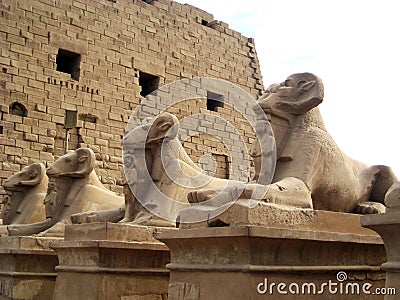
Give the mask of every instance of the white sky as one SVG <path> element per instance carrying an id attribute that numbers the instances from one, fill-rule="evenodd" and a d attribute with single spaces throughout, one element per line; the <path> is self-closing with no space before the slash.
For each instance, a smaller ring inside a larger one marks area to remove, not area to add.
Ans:
<path id="1" fill-rule="evenodd" d="M 215 19 L 228 23 L 231 29 L 237 30 L 246 36 L 255 38 L 255 43 L 263 77 L 264 87 L 281 82 L 289 75 L 300 72 L 312 72 L 323 80 L 325 88 L 325 100 L 319 107 L 328 130 L 340 148 L 351 157 L 369 164 L 383 164 L 391 166 L 400 179 L 400 160 L 399 141 L 396 133 L 400 119 L 399 105 L 400 101 L 400 15 L 400 2 L 396 0 L 301 0 L 257 0 L 253 1 L 233 0 L 179 0 L 178 2 L 191 4 L 213 14 Z"/>

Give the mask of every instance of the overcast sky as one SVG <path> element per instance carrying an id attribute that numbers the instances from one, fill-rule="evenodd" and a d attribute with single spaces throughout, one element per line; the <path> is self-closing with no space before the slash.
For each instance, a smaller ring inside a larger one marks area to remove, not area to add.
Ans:
<path id="1" fill-rule="evenodd" d="M 400 32 L 399 2 L 395 0 L 323 0 L 257 0 L 253 1 L 233 0 L 179 0 L 178 2 L 191 4 L 213 14 L 215 19 L 228 23 L 231 29 L 237 30 L 246 36 L 255 38 L 255 43 L 262 71 L 264 86 L 281 82 L 290 74 L 301 72 L 312 72 L 323 80 L 325 88 L 324 102 L 319 106 L 327 128 L 340 148 L 351 157 L 369 164 L 383 164 L 391 166 L 400 179 L 400 154 L 398 141 L 400 90 Z"/>

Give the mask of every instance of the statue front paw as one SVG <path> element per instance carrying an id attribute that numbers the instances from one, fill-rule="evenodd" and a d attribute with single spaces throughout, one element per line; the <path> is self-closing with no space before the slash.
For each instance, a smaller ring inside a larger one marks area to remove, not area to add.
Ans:
<path id="1" fill-rule="evenodd" d="M 368 214 L 385 213 L 386 211 L 386 206 L 378 202 L 367 201 L 357 204 L 357 205 L 354 211 L 355 213 L 362 214 Z"/>
<path id="2" fill-rule="evenodd" d="M 210 191 L 208 190 L 195 190 L 197 191 L 192 191 L 188 193 L 188 199 L 189 203 L 198 203 L 206 201 L 210 199 Z"/>
<path id="3" fill-rule="evenodd" d="M 101 222 L 102 220 L 102 218 L 95 212 L 88 212 L 84 213 L 80 213 L 72 215 L 71 216 L 71 222 L 74 224 L 81 224 L 88 223 Z"/>

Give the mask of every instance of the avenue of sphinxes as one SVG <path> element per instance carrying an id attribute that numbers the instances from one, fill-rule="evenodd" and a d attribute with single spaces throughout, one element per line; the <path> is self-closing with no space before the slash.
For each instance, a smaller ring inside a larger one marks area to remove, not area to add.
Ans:
<path id="1" fill-rule="evenodd" d="M 400 244 L 397 237 L 400 232 L 400 182 L 389 166 L 366 164 L 346 155 L 335 142 L 327 130 L 319 109 L 324 103 L 324 81 L 311 71 L 291 74 L 269 87 L 264 87 L 254 42 L 203 10 L 169 0 L 30 1 L 4 0 L 0 2 L 1 17 L 0 86 L 0 299 L 208 300 L 213 299 L 395 299 L 400 291 Z"/>

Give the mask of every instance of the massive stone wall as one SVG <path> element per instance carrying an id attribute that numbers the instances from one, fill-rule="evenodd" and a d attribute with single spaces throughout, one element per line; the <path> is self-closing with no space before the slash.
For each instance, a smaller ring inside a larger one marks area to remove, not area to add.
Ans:
<path id="1" fill-rule="evenodd" d="M 236 84 L 256 98 L 263 89 L 254 41 L 229 28 L 226 23 L 215 21 L 212 15 L 192 6 L 179 4 L 168 0 L 143 1 L 137 0 L 99 0 L 93 1 L 79 0 L 39 0 L 35 1 L 17 0 L 0 0 L 0 9 L 0 183 L 22 167 L 35 161 L 50 163 L 65 152 L 66 138 L 65 117 L 68 111 L 77 113 L 77 126 L 68 130 L 68 149 L 75 149 L 80 146 L 87 146 L 95 150 L 97 161 L 96 168 L 102 182 L 115 192 L 122 192 L 116 181 L 122 177 L 122 137 L 130 115 L 146 94 L 160 86 L 182 78 L 203 77 L 221 78 Z M 226 149 L 212 137 L 199 135 L 186 140 L 184 145 L 195 160 L 205 153 L 215 153 L 219 177 L 226 176 L 229 158 L 217 155 L 225 155 Z M 229 111 L 229 104 L 225 107 L 216 109 L 211 114 L 219 115 L 238 126 L 245 138 L 245 143 L 250 144 L 254 138 L 251 128 L 237 116 Z M 185 101 L 170 109 L 180 117 L 190 112 L 207 110 L 206 97 L 189 106 Z M 208 123 L 218 131 L 223 132 L 221 124 Z"/>

